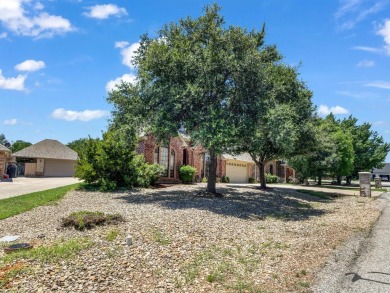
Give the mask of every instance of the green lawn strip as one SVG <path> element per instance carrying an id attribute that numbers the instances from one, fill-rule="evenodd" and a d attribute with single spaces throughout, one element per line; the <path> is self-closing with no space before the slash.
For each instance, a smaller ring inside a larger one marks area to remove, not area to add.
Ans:
<path id="1" fill-rule="evenodd" d="M 52 203 L 57 201 L 64 197 L 66 193 L 67 193 L 78 188 L 80 184 L 78 183 L 71 185 L 65 186 L 43 191 L 36 192 L 32 193 L 9 198 L 0 200 L 0 220 L 28 211 L 36 207 Z"/>
<path id="2" fill-rule="evenodd" d="M 36 260 L 42 262 L 58 262 L 59 260 L 71 258 L 76 255 L 80 251 L 86 249 L 92 246 L 93 242 L 86 238 L 74 238 L 66 241 L 62 240 L 55 243 L 50 246 L 42 246 L 35 248 L 20 251 L 11 253 L 6 255 L 0 259 L 4 264 L 10 263 L 13 261 L 22 259 L 27 260 Z"/>
<path id="3" fill-rule="evenodd" d="M 337 195 L 338 194 L 329 193 L 318 191 L 303 189 L 297 189 L 298 192 L 306 194 L 317 197 L 323 199 L 328 199 L 328 200 Z"/>

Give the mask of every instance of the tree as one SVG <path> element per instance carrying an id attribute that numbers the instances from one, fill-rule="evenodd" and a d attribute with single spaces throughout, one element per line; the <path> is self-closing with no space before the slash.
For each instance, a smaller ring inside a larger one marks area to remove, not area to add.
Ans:
<path id="1" fill-rule="evenodd" d="M 308 153 L 303 156 L 297 156 L 292 158 L 289 162 L 292 167 L 295 168 L 300 175 L 302 180 L 306 179 L 310 176 L 314 176 L 318 177 L 318 185 L 322 185 L 322 177 L 326 175 L 336 177 L 339 184 L 341 184 L 341 177 L 349 175 L 352 171 L 353 165 L 354 155 L 351 136 L 349 132 L 342 129 L 340 125 L 340 121 L 336 120 L 333 114 L 330 114 L 324 119 L 317 117 L 314 124 L 315 143 Z"/>
<path id="2" fill-rule="evenodd" d="M 235 146 L 235 152 L 248 152 L 258 167 L 260 172 L 260 188 L 266 189 L 266 181 L 264 169 L 266 163 L 274 159 L 289 158 L 295 155 L 307 152 L 313 143 L 313 133 L 311 124 L 313 109 L 311 102 L 311 93 L 303 82 L 298 79 L 298 74 L 296 68 L 272 62 L 266 67 L 266 79 L 264 76 L 257 74 L 257 80 L 249 84 L 246 88 L 243 96 L 252 101 L 252 106 L 242 110 L 235 116 L 237 120 L 237 128 L 240 129 Z M 246 76 L 242 78 L 250 79 L 252 77 Z M 262 64 L 258 64 L 255 68 L 259 68 Z M 254 93 L 260 93 L 255 96 Z"/>
<path id="3" fill-rule="evenodd" d="M 0 134 L 0 144 L 5 145 L 3 146 L 9 147 L 10 145 L 9 141 L 7 140 L 4 134 Z"/>
<path id="4" fill-rule="evenodd" d="M 387 155 L 390 150 L 390 144 L 384 142 L 383 138 L 375 131 L 371 130 L 371 124 L 365 123 L 358 125 L 357 124 L 358 119 L 351 116 L 341 121 L 341 126 L 343 129 L 351 134 L 352 141 L 355 158 L 352 173 L 347 178 L 347 184 L 350 184 L 352 176 L 357 176 L 360 171 L 370 171 L 374 168 L 382 168 Z"/>
<path id="5" fill-rule="evenodd" d="M 13 142 L 10 149 L 14 153 L 23 149 L 27 147 L 32 145 L 32 143 L 21 140 L 16 140 L 18 141 Z"/>
<path id="6" fill-rule="evenodd" d="M 84 148 L 85 148 L 87 144 L 90 139 L 91 138 L 82 138 L 75 140 L 68 143 L 67 146 L 79 154 L 80 153 L 82 153 Z"/>
<path id="7" fill-rule="evenodd" d="M 139 49 L 136 54 L 134 64 L 138 69 L 138 77 L 136 85 L 122 84 L 117 91 L 110 93 L 108 100 L 114 104 L 113 119 L 122 123 L 126 120 L 125 116 L 139 117 L 135 122 L 143 131 L 155 134 L 159 140 L 177 135 L 178 130 L 182 125 L 191 135 L 192 140 L 200 143 L 208 150 L 210 157 L 210 171 L 206 190 L 216 194 L 216 176 L 217 156 L 232 149 L 232 140 L 237 136 L 238 131 L 235 127 L 235 114 L 243 108 L 251 107 L 251 103 L 243 93 L 248 81 L 240 77 L 242 71 L 246 71 L 261 73 L 262 67 L 260 61 L 274 60 L 279 57 L 275 48 L 264 46 L 265 29 L 250 32 L 238 27 L 224 27 L 224 18 L 219 14 L 220 8 L 215 4 L 205 8 L 205 14 L 196 19 L 188 18 L 164 26 L 159 32 L 158 37 L 153 39 L 146 35 L 142 36 Z"/>

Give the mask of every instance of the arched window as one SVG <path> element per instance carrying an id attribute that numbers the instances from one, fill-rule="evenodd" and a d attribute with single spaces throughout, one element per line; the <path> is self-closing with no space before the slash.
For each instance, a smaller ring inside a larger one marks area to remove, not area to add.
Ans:
<path id="1" fill-rule="evenodd" d="M 160 157 L 159 154 L 159 147 L 156 147 L 154 153 L 154 162 L 155 164 L 159 164 L 159 160 L 160 162 L 159 157 Z"/>
<path id="2" fill-rule="evenodd" d="M 269 172 L 272 176 L 273 174 L 273 167 L 272 163 L 269 167 Z"/>
<path id="3" fill-rule="evenodd" d="M 162 176 L 167 177 L 168 177 L 168 157 L 169 153 L 168 151 L 168 147 L 160 147 L 160 166 L 161 164 L 164 168 L 164 171 L 162 172 Z"/>
<path id="4" fill-rule="evenodd" d="M 175 164 L 175 153 L 173 149 L 171 150 L 170 159 L 170 177 L 173 178 L 174 178 Z"/>

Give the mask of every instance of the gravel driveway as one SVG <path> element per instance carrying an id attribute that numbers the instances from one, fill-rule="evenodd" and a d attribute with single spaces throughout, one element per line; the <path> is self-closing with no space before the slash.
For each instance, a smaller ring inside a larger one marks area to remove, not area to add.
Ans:
<path id="1" fill-rule="evenodd" d="M 3 199 L 16 196 L 30 193 L 54 188 L 69 185 L 80 182 L 78 179 L 71 177 L 48 177 L 36 178 L 22 177 L 12 178 L 12 182 L 0 182 L 0 199 Z"/>

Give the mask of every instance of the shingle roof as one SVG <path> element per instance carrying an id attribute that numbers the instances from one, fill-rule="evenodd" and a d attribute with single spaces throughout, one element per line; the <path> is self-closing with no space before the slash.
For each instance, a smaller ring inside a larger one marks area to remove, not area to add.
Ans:
<path id="1" fill-rule="evenodd" d="M 11 152 L 8 148 L 1 144 L 0 145 L 0 151 L 9 152 Z"/>
<path id="2" fill-rule="evenodd" d="M 374 168 L 372 173 L 380 175 L 382 174 L 385 175 L 390 175 L 390 163 L 385 163 L 384 167 L 380 169 Z"/>
<path id="3" fill-rule="evenodd" d="M 248 153 L 244 153 L 242 154 L 237 155 L 223 154 L 222 157 L 223 159 L 230 160 L 236 160 L 243 161 L 247 162 L 254 163 L 254 162 L 251 157 Z"/>
<path id="4" fill-rule="evenodd" d="M 77 160 L 78 156 L 76 152 L 56 140 L 46 139 L 42 141 L 30 146 L 23 149 L 11 155 L 15 157 L 40 158 L 52 159 L 73 160 Z"/>

